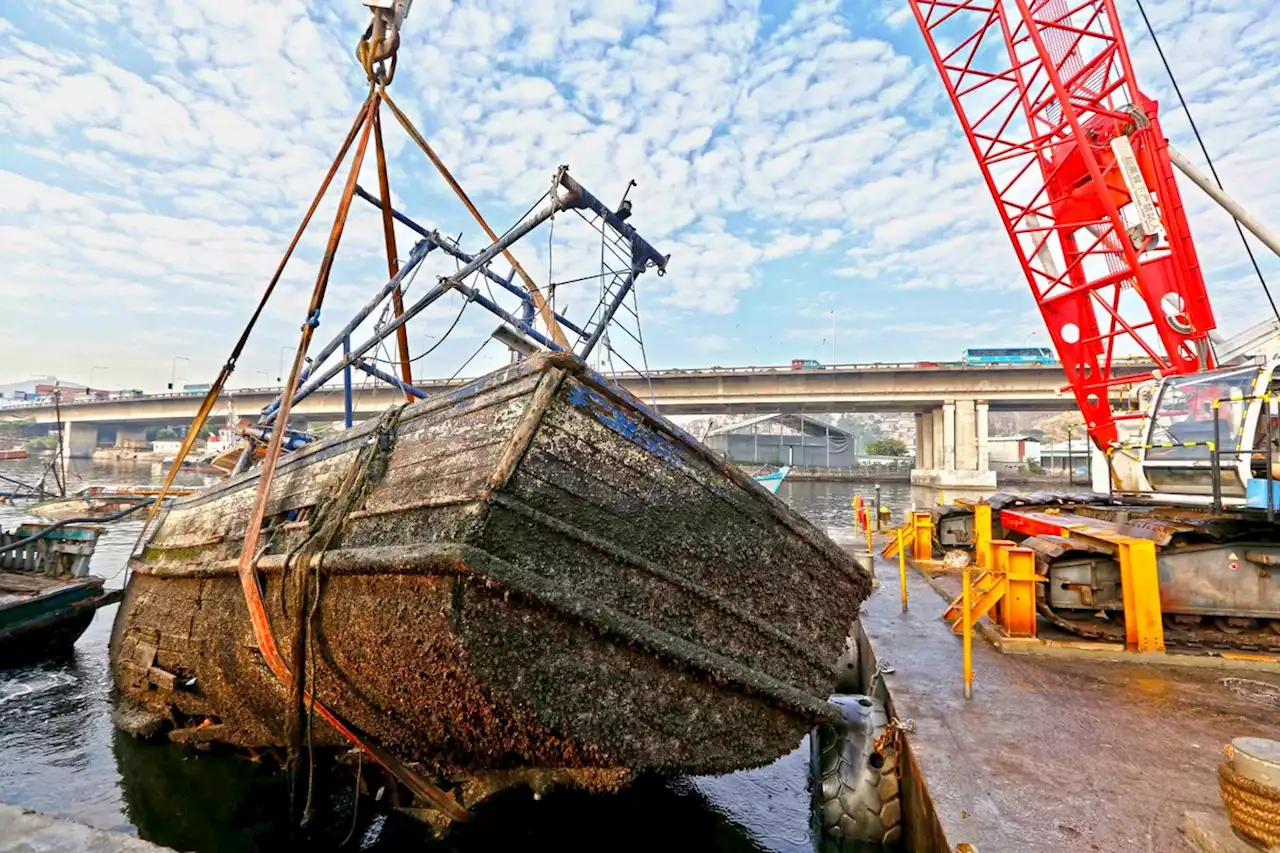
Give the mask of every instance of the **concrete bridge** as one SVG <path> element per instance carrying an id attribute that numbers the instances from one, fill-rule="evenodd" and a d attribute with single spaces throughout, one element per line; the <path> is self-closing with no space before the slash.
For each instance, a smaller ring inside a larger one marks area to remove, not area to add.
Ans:
<path id="1" fill-rule="evenodd" d="M 830 413 L 914 413 L 917 417 L 916 458 L 923 471 L 986 473 L 987 414 L 991 411 L 1068 411 L 1076 408 L 1060 366 L 944 365 L 909 363 L 877 363 L 830 366 L 822 369 L 792 370 L 789 366 L 688 369 L 652 372 L 648 377 L 619 373 L 615 379 L 641 399 L 654 401 L 664 415 L 791 412 Z M 66 403 L 60 406 L 67 452 L 73 456 L 88 456 L 98 441 L 100 427 L 113 428 L 119 443 L 142 440 L 147 427 L 187 425 L 203 398 L 198 394 L 162 394 L 120 399 Z M 329 386 L 318 391 L 294 407 L 295 418 L 305 422 L 342 420 L 344 395 L 341 386 Z M 230 406 L 239 416 L 252 417 L 276 398 L 279 388 L 236 389 L 222 394 L 213 416 L 220 419 Z M 388 385 L 357 387 L 354 402 L 355 418 L 361 419 L 377 414 L 404 397 Z M 0 417 L 21 418 L 37 425 L 53 425 L 57 416 L 52 405 L 31 403 L 0 409 Z M 430 395 L 471 380 L 450 381 L 425 380 L 416 384 Z M 1144 362 L 1134 362 L 1122 368 L 1139 377 L 1151 369 Z M 939 487 L 954 486 L 954 476 L 937 477 Z"/>

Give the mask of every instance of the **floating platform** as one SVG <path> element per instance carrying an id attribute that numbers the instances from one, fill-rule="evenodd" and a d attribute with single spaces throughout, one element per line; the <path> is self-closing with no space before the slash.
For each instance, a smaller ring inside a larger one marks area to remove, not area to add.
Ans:
<path id="1" fill-rule="evenodd" d="M 1217 772 L 1226 743 L 1241 736 L 1275 737 L 1280 727 L 1280 674 L 1209 667 L 1161 665 L 1132 654 L 1128 662 L 1072 657 L 1005 655 L 975 633 L 973 699 L 964 700 L 961 640 L 940 617 L 947 602 L 916 569 L 907 571 L 909 610 L 902 613 L 896 562 L 876 561 L 880 586 L 863 607 L 864 672 L 888 664 L 894 672 L 882 675 L 894 717 L 915 723 L 908 735 L 903 787 L 907 849 L 929 853 L 954 850 L 966 842 L 982 853 L 1117 853 L 1188 850 L 1183 834 L 1187 811 L 1222 815 Z"/>

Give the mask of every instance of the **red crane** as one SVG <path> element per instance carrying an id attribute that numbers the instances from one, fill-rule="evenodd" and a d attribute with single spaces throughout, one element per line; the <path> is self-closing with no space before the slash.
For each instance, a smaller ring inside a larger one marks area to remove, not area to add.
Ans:
<path id="1" fill-rule="evenodd" d="M 1208 336 L 1215 323 L 1155 102 L 1139 91 L 1114 2 L 1105 0 L 908 0 L 999 212 L 1094 442 L 1104 449 L 1117 439 L 1116 419 L 1141 416 L 1112 414 L 1108 391 L 1133 379 L 1113 372 L 1118 356 L 1141 354 L 1151 359 L 1162 376 L 1191 373 L 1214 367 Z"/>

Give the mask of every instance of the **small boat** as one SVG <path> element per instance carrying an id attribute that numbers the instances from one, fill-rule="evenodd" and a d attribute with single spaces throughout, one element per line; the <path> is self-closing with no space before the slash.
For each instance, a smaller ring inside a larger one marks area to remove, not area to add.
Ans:
<path id="1" fill-rule="evenodd" d="M 494 788 L 517 781 L 520 773 L 565 774 L 588 788 L 614 787 L 637 772 L 709 774 L 762 765 L 792 751 L 814 724 L 834 714 L 826 699 L 838 682 L 837 662 L 871 580 L 849 556 L 763 486 L 568 353 L 540 354 L 450 391 L 402 407 L 282 456 L 268 497 L 262 553 L 255 562 L 269 621 L 286 658 L 307 623 L 315 633 L 311 658 L 318 697 L 349 727 L 446 779 L 488 779 Z M 254 751 L 285 745 L 288 692 L 267 667 L 251 626 L 237 564 L 260 473 L 250 469 L 172 505 L 136 560 L 112 637 L 113 680 L 131 709 L 167 722 L 173 742 L 219 742 Z M 318 584 L 314 606 L 300 612 L 292 597 L 308 577 Z M 346 743 L 333 728 L 316 728 L 316 747 Z"/>
<path id="2" fill-rule="evenodd" d="M 24 449 L 4 449 L 0 451 L 0 461 L 7 460 L 19 460 L 29 458 L 29 452 Z"/>
<path id="3" fill-rule="evenodd" d="M 188 472 L 222 474 L 226 472 L 215 465 L 215 457 L 209 456 L 196 459 L 185 459 L 180 466 L 180 470 Z M 170 456 L 162 459 L 162 469 L 172 468 L 176 461 L 175 457 Z"/>
<path id="4" fill-rule="evenodd" d="M 97 519 L 105 518 L 148 502 L 158 495 L 158 490 L 146 488 L 88 487 L 70 496 L 43 501 L 32 505 L 26 511 L 33 515 L 55 521 L 74 518 Z M 194 493 L 195 489 L 170 489 L 169 496 L 180 496 Z"/>
<path id="5" fill-rule="evenodd" d="M 767 488 L 771 493 L 776 494 L 781 484 L 790 470 L 790 466 L 784 466 L 777 471 L 766 474 L 757 475 L 754 477 L 755 481 Z"/>
<path id="6" fill-rule="evenodd" d="M 99 528 L 66 526 L 47 532 L 42 538 L 31 539 L 45 529 L 43 525 L 23 524 L 11 533 L 0 533 L 0 553 L 0 667 L 24 663 L 71 648 L 88 626 L 98 608 L 120 600 L 120 590 L 104 591 L 104 579 L 88 574 L 90 559 L 96 547 Z"/>

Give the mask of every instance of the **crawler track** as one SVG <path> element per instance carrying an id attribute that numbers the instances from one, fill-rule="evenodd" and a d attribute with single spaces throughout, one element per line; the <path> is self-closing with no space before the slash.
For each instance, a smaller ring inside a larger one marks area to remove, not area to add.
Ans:
<path id="1" fill-rule="evenodd" d="M 1166 646 L 1173 649 L 1208 653 L 1226 651 L 1280 654 L 1280 634 L 1268 627 L 1263 620 L 1258 620 L 1261 627 L 1254 630 L 1243 630 L 1238 633 L 1229 633 L 1211 625 L 1175 625 L 1166 617 L 1164 625 L 1164 638 Z M 1055 626 L 1088 640 L 1124 643 L 1126 638 L 1124 623 L 1111 618 L 1066 619 L 1045 604 L 1039 603 L 1038 612 Z M 1280 620 L 1270 620 L 1273 625 L 1280 624 Z"/>

